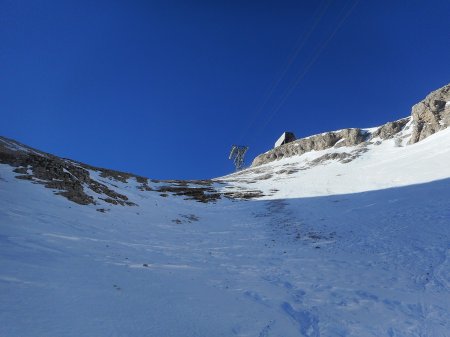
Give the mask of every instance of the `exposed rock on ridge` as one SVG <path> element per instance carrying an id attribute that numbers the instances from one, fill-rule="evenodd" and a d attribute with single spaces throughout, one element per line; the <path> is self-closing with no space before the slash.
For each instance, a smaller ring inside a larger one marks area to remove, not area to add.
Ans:
<path id="1" fill-rule="evenodd" d="M 128 173 L 107 169 L 95 167 L 79 162 L 58 157 L 29 147 L 16 141 L 9 139 L 0 136 L 0 164 L 6 164 L 13 167 L 17 179 L 26 180 L 32 183 L 39 184 L 54 190 L 56 194 L 60 195 L 75 203 L 83 205 L 98 205 L 104 202 L 115 205 L 132 206 L 137 205 L 125 195 L 119 192 L 118 184 L 128 184 L 132 178 L 136 181 L 135 188 L 143 192 L 158 193 L 162 196 L 168 196 L 169 193 L 176 196 L 181 196 L 187 199 L 205 203 L 215 201 L 224 197 L 234 199 L 249 199 L 262 196 L 261 191 L 250 189 L 239 191 L 230 191 L 222 192 L 217 189 L 215 184 L 221 184 L 221 181 L 203 180 L 160 180 L 150 179 Z M 101 212 L 105 212 L 106 208 L 97 208 Z"/>
<path id="2" fill-rule="evenodd" d="M 450 84 L 430 93 L 425 99 L 413 106 L 411 117 L 404 118 L 396 121 L 387 123 L 378 128 L 374 132 L 369 132 L 363 129 L 352 128 L 329 132 L 324 133 L 297 140 L 293 142 L 280 146 L 256 157 L 251 166 L 253 167 L 268 163 L 279 159 L 303 154 L 310 151 L 318 151 L 333 148 L 356 146 L 363 147 L 375 139 L 385 140 L 395 137 L 405 137 L 400 133 L 410 127 L 407 123 L 412 120 L 410 132 L 412 131 L 411 137 L 408 143 L 413 144 L 435 133 L 448 127 L 450 123 Z"/>
<path id="3" fill-rule="evenodd" d="M 256 166 L 270 162 L 285 157 L 289 157 L 297 155 L 300 155 L 313 150 L 317 151 L 333 147 L 352 146 L 363 143 L 367 138 L 367 133 L 360 129 L 355 128 L 353 129 L 345 129 L 338 131 L 325 133 L 305 138 L 286 144 L 282 145 L 255 158 L 251 166 Z"/>
<path id="4" fill-rule="evenodd" d="M 435 133 L 448 127 L 450 123 L 450 84 L 449 84 L 441 88 L 432 92 L 423 100 L 412 107 L 412 114 L 413 132 L 409 143 L 413 144 L 422 140 Z"/>
<path id="5" fill-rule="evenodd" d="M 403 130 L 408 122 L 411 120 L 408 116 L 407 118 L 401 119 L 393 122 L 389 122 L 382 126 L 370 134 L 370 139 L 379 138 L 383 140 L 392 138 L 397 134 Z"/>
<path id="6" fill-rule="evenodd" d="M 93 192 L 99 195 L 98 198 L 112 204 L 129 205 L 134 205 L 134 203 L 129 201 L 128 197 L 113 190 L 104 184 L 92 179 L 88 170 L 94 168 L 88 165 L 68 160 L 30 148 L 17 142 L 1 137 L 0 138 L 0 163 L 4 164 L 8 164 L 15 167 L 14 172 L 19 174 L 16 178 L 30 181 L 58 191 L 57 193 L 76 203 L 84 205 L 93 204 L 97 203 L 94 197 L 86 193 L 85 188 L 89 189 Z M 109 170 L 102 170 L 101 175 L 105 178 L 110 171 L 113 176 L 118 176 Z"/>

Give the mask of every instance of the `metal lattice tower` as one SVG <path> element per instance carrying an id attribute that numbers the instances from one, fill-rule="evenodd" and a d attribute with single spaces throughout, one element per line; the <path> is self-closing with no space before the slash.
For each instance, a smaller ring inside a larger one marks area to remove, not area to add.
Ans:
<path id="1" fill-rule="evenodd" d="M 248 149 L 248 146 L 232 145 L 231 151 L 230 152 L 229 159 L 231 160 L 233 159 L 236 170 L 237 171 L 241 170 L 243 168 L 245 155 Z"/>

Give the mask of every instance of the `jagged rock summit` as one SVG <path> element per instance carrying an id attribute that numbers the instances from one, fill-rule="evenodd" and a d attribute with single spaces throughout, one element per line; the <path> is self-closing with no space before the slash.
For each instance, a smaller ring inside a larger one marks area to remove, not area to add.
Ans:
<path id="1" fill-rule="evenodd" d="M 277 147 L 256 157 L 253 161 L 251 167 L 256 167 L 280 159 L 300 155 L 312 151 L 319 151 L 332 148 L 351 147 L 358 146 L 360 147 L 353 155 L 349 154 L 346 155 L 339 151 L 335 156 L 345 161 L 350 159 L 366 151 L 365 147 L 373 142 L 394 138 L 395 137 L 398 145 L 414 144 L 422 140 L 435 133 L 448 127 L 450 123 L 450 84 L 449 84 L 432 92 L 423 100 L 412 107 L 412 112 L 410 117 L 387 123 L 379 127 L 369 129 L 351 128 L 319 134 L 297 140 Z"/>

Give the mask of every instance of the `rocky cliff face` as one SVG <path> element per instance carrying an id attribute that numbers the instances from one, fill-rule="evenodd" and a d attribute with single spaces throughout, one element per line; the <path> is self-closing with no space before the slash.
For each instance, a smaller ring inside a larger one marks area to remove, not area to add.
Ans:
<path id="1" fill-rule="evenodd" d="M 251 166 L 253 167 L 268 163 L 279 159 L 303 154 L 310 151 L 318 151 L 333 148 L 356 146 L 362 148 L 376 139 L 386 140 L 395 137 L 400 139 L 405 137 L 406 129 L 409 129 L 407 135 L 411 134 L 408 144 L 413 144 L 447 127 L 450 123 L 450 84 L 449 84 L 431 93 L 422 101 L 413 106 L 411 117 L 409 117 L 385 124 L 371 132 L 362 129 L 352 128 L 329 132 L 316 135 L 301 139 L 295 141 L 278 147 L 256 157 Z M 410 125 L 407 123 L 411 121 Z"/>
<path id="2" fill-rule="evenodd" d="M 450 84 L 449 84 L 431 93 L 423 100 L 412 107 L 412 116 L 413 132 L 409 143 L 413 144 L 422 140 L 435 133 L 448 127 L 450 123 Z"/>

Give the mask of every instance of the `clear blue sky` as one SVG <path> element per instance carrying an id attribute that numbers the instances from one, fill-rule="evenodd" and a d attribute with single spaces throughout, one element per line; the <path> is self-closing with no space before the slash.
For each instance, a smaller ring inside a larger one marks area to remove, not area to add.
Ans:
<path id="1" fill-rule="evenodd" d="M 291 130 L 299 137 L 344 127 L 370 127 L 407 116 L 412 104 L 423 98 L 428 92 L 450 82 L 450 4 L 449 0 L 407 1 L 344 0 L 290 1 L 71 1 L 1 0 L 0 5 L 0 134 L 54 154 L 99 166 L 132 172 L 154 178 L 205 178 L 223 175 L 234 170 L 227 156 L 233 142 L 250 145 L 248 163 L 258 154 L 269 149 L 284 130 Z"/>

